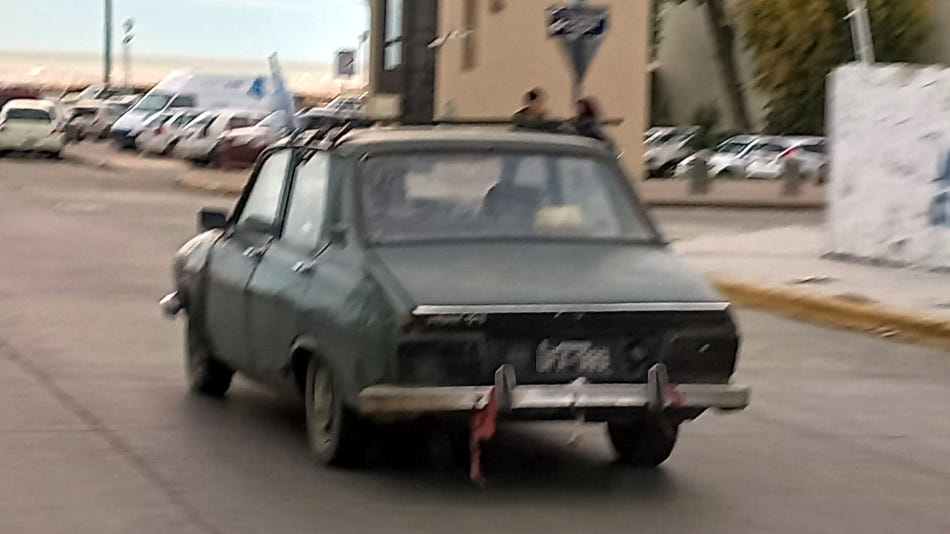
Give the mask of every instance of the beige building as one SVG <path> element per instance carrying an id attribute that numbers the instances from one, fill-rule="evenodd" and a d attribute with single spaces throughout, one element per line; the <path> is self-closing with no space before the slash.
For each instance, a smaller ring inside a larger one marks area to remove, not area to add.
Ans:
<path id="1" fill-rule="evenodd" d="M 432 113 L 435 117 L 496 118 L 509 116 L 520 107 L 523 94 L 533 86 L 543 87 L 549 97 L 549 110 L 552 116 L 567 117 L 572 113 L 571 92 L 571 71 L 557 41 L 548 37 L 546 30 L 546 8 L 557 2 L 550 0 L 438 0 L 436 37 L 427 46 L 433 56 Z M 622 124 L 610 131 L 624 152 L 624 162 L 630 171 L 638 175 L 642 165 L 642 139 L 648 116 L 648 92 L 647 61 L 651 2 L 644 0 L 599 0 L 590 4 L 611 8 L 608 33 L 585 79 L 584 94 L 594 96 L 607 117 L 624 119 Z M 385 19 L 394 12 L 386 0 L 373 0 L 373 34 L 377 42 L 370 49 L 378 56 L 371 60 L 377 71 L 370 89 L 383 94 L 387 85 L 398 90 L 412 81 L 405 78 L 400 82 L 387 78 L 386 49 L 392 49 L 393 25 Z M 404 20 L 423 27 L 409 9 L 411 0 L 404 0 Z M 403 97 L 418 98 L 418 94 L 403 93 Z M 393 64 L 394 51 L 390 50 L 389 65 Z M 411 55 L 405 48 L 401 53 Z"/>

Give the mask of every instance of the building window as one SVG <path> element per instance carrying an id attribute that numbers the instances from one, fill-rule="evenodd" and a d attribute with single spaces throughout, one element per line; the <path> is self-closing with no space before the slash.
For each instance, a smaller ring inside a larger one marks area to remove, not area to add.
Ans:
<path id="1" fill-rule="evenodd" d="M 477 41 L 478 11 L 478 0 L 464 0 L 464 16 L 462 38 L 463 36 L 462 51 L 462 70 L 468 70 L 474 69 L 476 65 Z"/>
<path id="2" fill-rule="evenodd" d="M 384 68 L 387 70 L 392 70 L 402 65 L 403 55 L 402 43 L 403 39 L 403 0 L 386 0 L 384 56 Z"/>

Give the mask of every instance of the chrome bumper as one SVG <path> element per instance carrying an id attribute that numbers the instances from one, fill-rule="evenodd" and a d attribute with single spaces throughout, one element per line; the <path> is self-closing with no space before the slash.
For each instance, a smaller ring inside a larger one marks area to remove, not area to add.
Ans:
<path id="1" fill-rule="evenodd" d="M 361 415 L 381 417 L 461 412 L 483 409 L 494 394 L 501 412 L 537 411 L 573 411 L 618 409 L 662 411 L 672 409 L 696 409 L 715 408 L 723 410 L 740 410 L 749 405 L 751 389 L 746 386 L 726 384 L 670 384 L 666 379 L 666 370 L 664 364 L 657 364 L 650 371 L 647 384 L 590 384 L 581 378 L 569 384 L 553 385 L 515 385 L 512 370 L 505 365 L 496 372 L 496 384 L 492 386 L 442 387 L 414 387 L 383 385 L 369 386 L 358 395 L 358 407 Z"/>

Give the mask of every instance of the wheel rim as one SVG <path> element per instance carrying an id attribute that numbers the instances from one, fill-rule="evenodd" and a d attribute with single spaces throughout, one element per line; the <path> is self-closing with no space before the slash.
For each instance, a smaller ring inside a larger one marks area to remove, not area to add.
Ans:
<path id="1" fill-rule="evenodd" d="M 325 369 L 321 369 L 315 374 L 311 397 L 311 427 L 314 439 L 314 445 L 322 449 L 329 445 L 332 441 L 331 430 L 334 421 L 333 408 L 334 395 L 331 377 Z"/>

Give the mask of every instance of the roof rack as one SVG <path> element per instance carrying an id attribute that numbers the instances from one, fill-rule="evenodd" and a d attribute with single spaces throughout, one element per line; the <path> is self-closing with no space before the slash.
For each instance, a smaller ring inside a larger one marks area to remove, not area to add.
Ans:
<path id="1" fill-rule="evenodd" d="M 306 132 L 312 132 L 300 145 L 305 146 L 311 146 L 318 143 L 324 148 L 329 149 L 334 148 L 340 144 L 347 134 L 355 130 L 387 125 L 417 127 L 422 126 L 511 126 L 518 129 L 529 131 L 533 130 L 556 134 L 571 134 L 570 126 L 571 120 L 548 120 L 524 122 L 509 118 L 439 119 L 420 121 L 400 121 L 389 119 L 380 119 L 341 117 L 339 119 L 314 130 L 296 130 L 292 133 L 290 143 L 295 144 Z M 623 123 L 623 119 L 605 119 L 597 123 L 606 126 L 615 126 Z"/>

